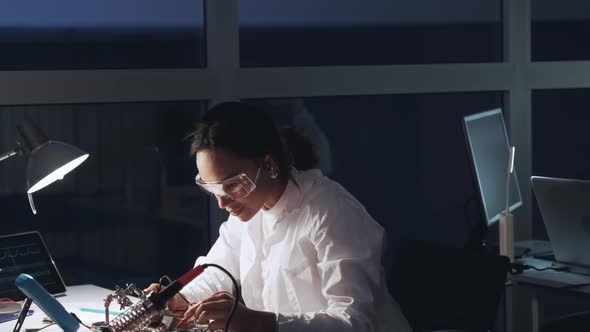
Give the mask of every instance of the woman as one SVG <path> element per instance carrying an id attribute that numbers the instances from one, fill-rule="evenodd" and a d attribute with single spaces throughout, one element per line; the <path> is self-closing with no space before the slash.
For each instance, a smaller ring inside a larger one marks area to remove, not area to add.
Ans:
<path id="1" fill-rule="evenodd" d="M 373 220 L 360 203 L 340 185 L 323 176 L 319 170 L 300 171 L 292 168 L 278 131 L 269 116 L 250 105 L 234 102 L 218 104 L 208 112 L 191 137 L 198 170 L 196 181 L 202 188 L 214 194 L 220 207 L 230 212 L 230 218 L 220 227 L 220 235 L 206 257 L 197 258 L 197 264 L 216 263 L 226 268 L 241 283 L 242 295 L 246 306 L 239 305 L 230 325 L 230 330 L 238 332 L 247 331 L 410 331 L 408 324 L 385 287 L 383 270 L 380 264 L 384 234 L 383 228 Z M 191 302 L 201 301 L 188 309 L 184 317 L 193 316 L 200 323 L 210 323 L 209 329 L 222 329 L 233 301 L 231 296 L 219 291 L 232 291 L 232 285 L 229 279 L 218 270 L 210 268 L 183 289 L 182 294 Z M 174 309 L 187 305 L 178 295 L 168 305 Z"/>

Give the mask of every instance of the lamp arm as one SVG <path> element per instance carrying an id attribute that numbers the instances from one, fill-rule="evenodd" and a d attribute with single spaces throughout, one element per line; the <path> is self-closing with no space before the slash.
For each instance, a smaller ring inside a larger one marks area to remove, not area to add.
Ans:
<path id="1" fill-rule="evenodd" d="M 17 154 L 19 154 L 19 152 L 18 148 L 13 150 L 12 150 L 8 152 L 1 154 L 0 155 L 0 162 L 13 156 Z"/>

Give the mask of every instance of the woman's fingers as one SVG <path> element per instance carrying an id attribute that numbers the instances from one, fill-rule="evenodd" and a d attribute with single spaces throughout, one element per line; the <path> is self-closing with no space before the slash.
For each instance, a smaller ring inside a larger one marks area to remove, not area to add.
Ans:
<path id="1" fill-rule="evenodd" d="M 194 305 L 190 306 L 184 314 L 183 321 L 188 321 L 194 317 L 196 323 L 207 324 L 211 321 L 216 321 L 216 324 L 224 328 L 225 321 L 231 310 L 233 304 L 234 298 L 231 294 L 224 292 L 220 292 Z"/>
<path id="2" fill-rule="evenodd" d="M 168 309 L 172 311 L 177 311 L 179 310 L 186 311 L 188 307 L 189 303 L 178 294 L 177 294 L 171 298 L 167 303 Z"/>
<path id="3" fill-rule="evenodd" d="M 234 297 L 225 292 L 219 292 L 208 298 L 203 300 L 192 306 L 188 308 L 188 309 L 185 314 L 185 317 L 194 315 L 195 311 L 200 307 L 198 306 L 209 303 L 215 303 L 221 301 L 228 301 L 233 302 Z"/>
<path id="4" fill-rule="evenodd" d="M 232 295 L 227 292 L 219 292 L 217 293 L 216 293 L 210 297 L 202 301 L 203 303 L 211 301 L 215 301 L 223 299 L 229 300 L 233 300 L 233 295 Z"/>
<path id="5" fill-rule="evenodd" d="M 207 323 L 211 320 L 225 320 L 231 309 L 232 301 L 226 299 L 218 300 L 210 300 L 207 302 L 202 302 L 190 307 L 185 313 L 184 317 L 194 317 L 198 323 Z"/>
<path id="6" fill-rule="evenodd" d="M 198 308 L 201 303 L 199 301 L 199 303 L 192 305 L 185 311 L 183 319 L 189 317 L 193 317 L 195 312 Z"/>
<path id="7" fill-rule="evenodd" d="M 143 290 L 147 293 L 152 292 L 157 293 L 160 289 L 160 284 L 156 283 L 152 283 L 150 286 Z"/>
<path id="8" fill-rule="evenodd" d="M 186 310 L 187 304 L 185 300 L 178 294 L 175 294 L 171 299 L 167 301 L 167 305 L 168 309 L 172 311 L 181 310 Z M 161 285 L 157 283 L 152 283 L 150 286 L 145 289 L 144 288 L 144 292 L 148 294 L 151 293 L 158 293 L 161 289 Z"/>
<path id="9" fill-rule="evenodd" d="M 203 311 L 199 317 L 196 321 L 197 323 L 202 324 L 207 324 L 212 320 L 220 320 L 224 322 L 227 318 L 227 312 L 223 311 Z"/>
<path id="10" fill-rule="evenodd" d="M 205 323 L 213 319 L 219 319 L 227 317 L 228 314 L 231 308 L 232 303 L 227 300 L 221 300 L 217 301 L 213 301 L 205 303 L 200 304 L 197 308 L 193 314 L 195 318 L 200 323 Z"/>
<path id="11" fill-rule="evenodd" d="M 223 319 L 219 319 L 211 321 L 208 325 L 208 330 L 212 331 L 221 330 L 225 327 L 225 318 Z"/>

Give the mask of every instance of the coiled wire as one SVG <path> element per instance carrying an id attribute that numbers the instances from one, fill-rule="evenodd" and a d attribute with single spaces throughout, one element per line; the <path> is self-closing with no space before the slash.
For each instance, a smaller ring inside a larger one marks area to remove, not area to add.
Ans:
<path id="1" fill-rule="evenodd" d="M 152 307 L 151 302 L 147 301 L 140 302 L 131 307 L 120 315 L 115 318 L 109 323 L 108 327 L 111 332 L 136 332 L 146 327 L 150 322 L 152 317 L 159 313 Z"/>

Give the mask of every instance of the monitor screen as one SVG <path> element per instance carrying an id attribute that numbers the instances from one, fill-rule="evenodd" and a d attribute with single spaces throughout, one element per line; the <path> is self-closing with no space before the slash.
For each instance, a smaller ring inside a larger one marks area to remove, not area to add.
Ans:
<path id="1" fill-rule="evenodd" d="M 26 297 L 15 285 L 16 278 L 22 273 L 26 273 L 30 275 L 51 294 L 56 294 L 65 292 L 65 285 L 41 237 L 40 233 L 36 232 L 23 233 L 3 236 L 0 236 L 0 298 L 8 298 L 14 300 L 22 300 Z"/>
<path id="2" fill-rule="evenodd" d="M 501 108 L 492 110 L 464 117 L 464 126 L 467 143 L 469 149 L 486 221 L 490 224 L 498 220 L 501 214 L 506 208 L 506 189 L 510 147 L 506 128 Z M 522 205 L 522 200 L 515 170 L 510 177 L 509 202 L 509 209 L 512 211 Z M 518 159 L 518 150 L 516 150 L 515 163 Z"/>

